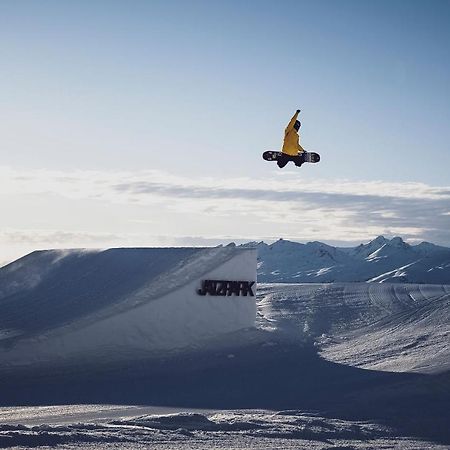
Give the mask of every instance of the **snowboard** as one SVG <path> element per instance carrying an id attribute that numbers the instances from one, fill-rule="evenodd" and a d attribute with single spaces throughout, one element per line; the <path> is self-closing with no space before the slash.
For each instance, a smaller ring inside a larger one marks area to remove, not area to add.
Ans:
<path id="1" fill-rule="evenodd" d="M 314 163 L 318 163 L 320 160 L 320 156 L 318 153 L 312 152 L 302 152 L 297 156 L 293 156 L 291 160 L 295 162 L 295 159 L 300 157 L 302 160 L 302 162 Z M 265 151 L 262 156 L 264 160 L 269 161 L 277 161 L 278 157 L 282 155 L 282 152 L 278 151 Z"/>

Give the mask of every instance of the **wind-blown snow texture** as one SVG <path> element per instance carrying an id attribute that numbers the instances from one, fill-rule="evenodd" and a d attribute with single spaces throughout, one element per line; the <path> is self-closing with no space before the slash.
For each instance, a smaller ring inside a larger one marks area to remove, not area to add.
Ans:
<path id="1" fill-rule="evenodd" d="M 95 449 L 104 448 L 137 449 L 151 448 L 174 449 L 242 449 L 246 448 L 259 449 L 295 449 L 304 448 L 320 450 L 343 449 L 363 449 L 388 448 L 415 449 L 432 448 L 436 450 L 445 450 L 446 446 L 421 441 L 410 438 L 396 437 L 389 427 L 361 421 L 324 418 L 317 414 L 292 410 L 273 412 L 256 410 L 250 411 L 230 411 L 202 413 L 189 412 L 170 414 L 154 414 L 116 420 L 104 420 L 100 422 L 87 422 L 59 423 L 40 425 L 0 425 L 0 447 L 20 446 L 33 447 L 48 445 L 64 448 L 84 448 Z"/>
<path id="2" fill-rule="evenodd" d="M 46 264 L 28 265 L 19 260 L 23 271 L 9 269 L 0 282 L 3 338 L 0 342 L 0 351 L 3 358 L 0 369 L 0 447 L 20 446 L 31 447 L 55 445 L 59 448 L 144 448 L 155 447 L 167 449 L 258 448 L 364 449 L 385 448 L 421 449 L 425 448 L 444 449 L 450 445 L 450 370 L 450 284 L 353 283 L 262 284 L 258 286 L 256 327 L 242 329 L 238 327 L 175 352 L 162 351 L 156 338 L 158 352 L 143 352 L 137 336 L 125 340 L 129 353 L 138 345 L 140 358 L 111 358 L 114 352 L 106 353 L 95 364 L 72 366 L 69 371 L 33 365 L 31 357 L 26 366 L 4 368 L 17 345 L 44 343 L 47 335 L 58 329 L 58 336 L 73 335 L 95 324 L 98 318 L 113 322 L 142 300 L 140 288 L 115 296 L 116 289 L 109 290 L 108 299 L 100 296 L 101 308 L 96 307 L 93 296 L 83 296 L 83 291 L 69 285 L 66 277 L 72 278 L 72 270 L 62 270 L 52 278 Z M 216 253 L 189 249 L 175 270 L 178 274 L 201 267 Z M 155 268 L 145 275 L 131 270 L 131 278 L 141 287 L 148 276 L 157 293 L 165 291 Z M 55 266 L 74 255 L 43 252 L 31 256 L 55 261 Z M 117 284 L 132 282 L 112 265 L 109 269 Z M 105 275 L 98 283 L 95 275 L 91 280 L 93 292 L 103 293 L 102 287 L 110 278 Z M 243 270 L 230 259 L 211 260 Z M 91 255 L 87 260 L 88 273 L 97 273 Z M 44 313 L 35 309 L 36 325 L 32 319 L 35 298 Z M 59 296 L 54 292 L 77 292 L 76 296 Z M 57 301 L 66 301 L 67 309 L 57 307 Z M 50 279 L 44 291 L 37 288 Z M 199 265 L 185 263 L 200 258 Z M 173 267 L 166 267 L 164 273 L 172 273 Z M 81 271 L 77 280 L 84 279 L 85 273 Z M 209 309 L 206 318 L 211 321 L 212 315 Z M 236 314 L 230 320 L 239 321 Z"/>
<path id="3" fill-rule="evenodd" d="M 450 284 L 450 249 L 425 242 L 412 246 L 404 242 L 399 236 L 390 240 L 380 236 L 367 244 L 362 244 L 353 248 L 342 248 L 330 246 L 319 242 L 311 242 L 303 244 L 287 241 L 282 239 L 270 245 L 263 243 L 256 244 L 258 249 L 258 282 L 286 282 L 290 283 L 309 282 L 356 282 L 361 281 L 407 283 Z"/>

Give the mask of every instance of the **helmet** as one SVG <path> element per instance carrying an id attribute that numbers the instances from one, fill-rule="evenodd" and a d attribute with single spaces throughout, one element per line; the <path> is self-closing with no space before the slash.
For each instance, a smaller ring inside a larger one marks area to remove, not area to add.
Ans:
<path id="1" fill-rule="evenodd" d="M 298 120 L 296 120 L 294 125 L 294 129 L 297 131 L 299 130 L 301 126 L 301 122 Z"/>

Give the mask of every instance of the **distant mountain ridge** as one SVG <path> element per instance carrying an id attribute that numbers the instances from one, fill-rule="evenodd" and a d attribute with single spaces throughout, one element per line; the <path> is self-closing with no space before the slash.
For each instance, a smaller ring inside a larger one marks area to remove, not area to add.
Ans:
<path id="1" fill-rule="evenodd" d="M 293 283 L 316 282 L 382 282 L 405 283 L 450 284 L 450 248 L 442 247 L 426 242 L 415 245 L 408 244 L 400 237 L 388 239 L 383 236 L 379 236 L 368 243 L 349 248 L 335 247 L 317 241 L 304 244 L 281 239 L 270 245 L 263 242 L 255 243 L 258 250 L 258 282 L 282 282 Z"/>

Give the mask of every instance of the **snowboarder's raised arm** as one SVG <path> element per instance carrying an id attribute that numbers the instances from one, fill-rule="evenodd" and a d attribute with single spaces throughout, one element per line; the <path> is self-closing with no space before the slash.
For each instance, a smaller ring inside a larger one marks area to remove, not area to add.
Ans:
<path id="1" fill-rule="evenodd" d="M 295 123 L 300 112 L 300 110 L 297 110 L 287 126 L 285 130 L 285 134 L 289 132 L 289 131 L 293 129 Z"/>

